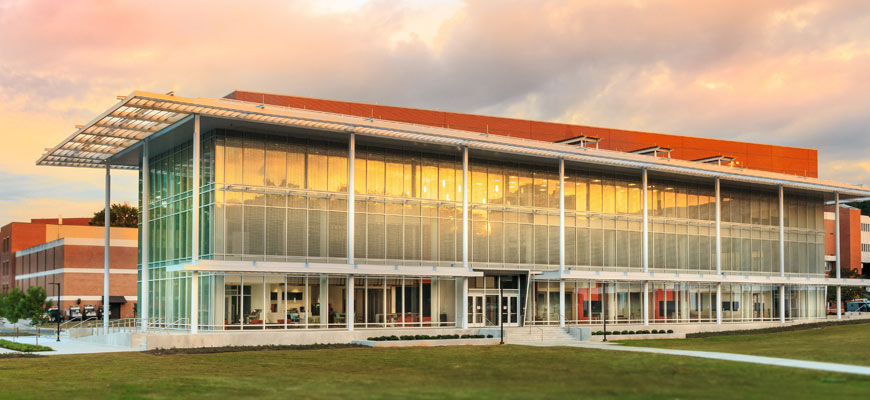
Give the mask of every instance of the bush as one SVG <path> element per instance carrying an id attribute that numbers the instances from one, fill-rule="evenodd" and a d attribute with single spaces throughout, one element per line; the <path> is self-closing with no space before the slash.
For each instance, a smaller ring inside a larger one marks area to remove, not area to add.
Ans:
<path id="1" fill-rule="evenodd" d="M 628 331 L 628 334 L 635 334 L 635 331 Z"/>
<path id="2" fill-rule="evenodd" d="M 398 337 L 394 335 L 388 336 L 368 337 L 367 340 L 374 341 L 386 341 L 409 340 L 429 340 L 452 339 L 466 339 L 489 338 L 493 338 L 493 335 L 473 334 L 468 334 L 460 335 L 456 334 L 450 335 L 445 334 L 443 335 L 402 335 Z"/>
<path id="3" fill-rule="evenodd" d="M 674 331 L 670 329 L 669 330 L 668 328 L 667 333 L 670 334 L 674 333 Z"/>
<path id="4" fill-rule="evenodd" d="M 654 329 L 650 332 L 653 334 L 657 334 L 658 332 L 658 331 Z"/>
<path id="5" fill-rule="evenodd" d="M 0 347 L 6 348 L 12 350 L 24 352 L 47 351 L 54 351 L 50 347 L 38 345 L 34 345 L 9 341 L 0 338 Z"/>

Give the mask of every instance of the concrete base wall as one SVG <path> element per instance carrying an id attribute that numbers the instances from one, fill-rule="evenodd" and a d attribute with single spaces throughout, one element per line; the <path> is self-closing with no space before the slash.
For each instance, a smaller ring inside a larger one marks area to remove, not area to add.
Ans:
<path id="1" fill-rule="evenodd" d="M 351 343 L 372 347 L 431 347 L 450 346 L 473 345 L 493 345 L 499 343 L 499 339 L 487 338 L 479 338 L 477 339 L 450 339 L 428 340 L 393 341 L 371 341 L 365 340 L 359 341 L 355 340 Z"/>
<path id="2" fill-rule="evenodd" d="M 284 345 L 339 344 L 344 344 L 379 336 L 469 334 L 477 334 L 479 329 L 431 328 L 421 328 L 419 329 L 396 329 L 344 331 L 336 330 L 302 330 L 294 331 L 274 330 L 239 332 L 205 332 L 193 335 L 184 333 L 148 334 L 145 340 L 145 349 L 170 348 L 183 348 L 239 346 Z"/>
<path id="3" fill-rule="evenodd" d="M 590 340 L 591 336 L 591 329 L 588 327 L 570 327 L 566 327 L 566 332 L 577 340 L 582 341 L 586 341 Z"/>

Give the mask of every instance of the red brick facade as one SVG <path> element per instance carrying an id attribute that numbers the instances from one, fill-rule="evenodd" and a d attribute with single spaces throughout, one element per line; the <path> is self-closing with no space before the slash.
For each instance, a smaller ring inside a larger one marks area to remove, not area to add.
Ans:
<path id="1" fill-rule="evenodd" d="M 56 289 L 51 283 L 61 282 L 61 310 L 66 311 L 70 305 L 93 305 L 98 308 L 102 305 L 103 285 L 103 246 L 62 244 L 18 256 L 19 278 L 29 275 L 39 275 L 34 277 L 17 280 L 18 285 L 23 291 L 32 286 L 43 286 L 50 297 L 57 296 Z M 137 293 L 137 248 L 133 246 L 111 246 L 110 251 L 110 296 L 123 296 L 128 300 L 120 306 L 120 318 L 133 318 Z M 62 269 L 62 273 L 51 273 Z"/>
<path id="2" fill-rule="evenodd" d="M 861 250 L 860 210 L 856 208 L 848 207 L 840 207 L 840 244 L 841 264 L 859 273 L 862 271 Z M 825 245 L 825 254 L 828 256 L 835 256 L 835 220 L 825 218 L 825 225 L 826 236 Z M 826 206 L 825 211 L 831 213 L 834 211 L 834 205 Z"/>

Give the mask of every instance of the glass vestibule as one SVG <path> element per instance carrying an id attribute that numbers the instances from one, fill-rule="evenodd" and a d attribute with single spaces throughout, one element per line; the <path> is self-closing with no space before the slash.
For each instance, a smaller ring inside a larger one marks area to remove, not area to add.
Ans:
<path id="1" fill-rule="evenodd" d="M 346 309 L 348 292 L 347 276 L 263 274 L 206 274 L 200 278 L 200 328 L 208 330 L 295 329 L 346 329 L 348 314 Z M 455 326 L 456 286 L 454 278 L 416 277 L 355 276 L 354 281 L 354 326 L 360 328 Z"/>

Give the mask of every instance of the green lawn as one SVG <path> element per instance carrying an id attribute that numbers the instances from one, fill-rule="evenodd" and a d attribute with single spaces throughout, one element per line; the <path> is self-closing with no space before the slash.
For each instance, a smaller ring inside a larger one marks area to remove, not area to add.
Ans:
<path id="1" fill-rule="evenodd" d="M 841 363 L 859 365 L 870 365 L 870 323 L 863 324 L 833 326 L 788 332 L 681 339 L 633 340 L 623 341 L 624 345 L 688 350 L 696 350 L 748 354 L 766 356 Z"/>
<path id="2" fill-rule="evenodd" d="M 662 399 L 685 398 L 861 398 L 870 392 L 870 377 L 816 372 L 805 370 L 684 357 L 575 348 L 545 348 L 494 345 L 432 348 L 356 348 L 313 350 L 259 351 L 211 354 L 180 354 L 159 356 L 141 353 L 124 353 L 9 359 L 0 359 L 0 396 L 14 398 L 251 398 L 255 397 L 352 398 L 618 398 L 645 398 Z"/>

